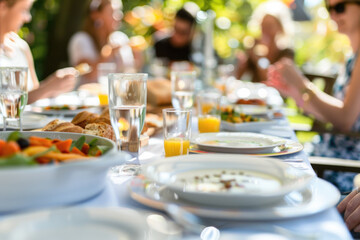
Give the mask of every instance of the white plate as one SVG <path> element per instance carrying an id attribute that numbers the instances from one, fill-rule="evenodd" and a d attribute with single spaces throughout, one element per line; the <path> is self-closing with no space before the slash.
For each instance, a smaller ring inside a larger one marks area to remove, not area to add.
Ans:
<path id="1" fill-rule="evenodd" d="M 254 153 L 272 153 L 274 148 L 285 144 L 287 140 L 281 138 L 275 137 L 268 135 L 246 132 L 241 132 L 237 133 L 231 132 L 220 132 L 218 133 L 205 133 L 199 134 L 193 138 L 192 143 L 196 144 L 200 150 L 215 152 L 230 153 L 245 153 L 249 154 Z"/>
<path id="2" fill-rule="evenodd" d="M 47 115 L 58 115 L 73 116 L 83 111 L 89 111 L 94 112 L 98 110 L 99 101 L 97 96 L 81 96 L 81 92 L 70 92 L 58 96 L 58 97 L 51 99 L 48 98 L 39 100 L 30 105 L 26 106 L 26 110 L 32 112 Z M 60 110 L 47 110 L 43 108 L 50 106 L 63 106 L 68 105 L 76 108 L 73 110 L 68 109 Z M 86 108 L 78 108 L 82 106 Z"/>
<path id="3" fill-rule="evenodd" d="M 153 180 L 159 184 L 166 186 L 177 194 L 180 198 L 205 205 L 217 206 L 238 207 L 261 206 L 273 204 L 281 200 L 284 196 L 292 191 L 298 190 L 306 187 L 314 176 L 291 166 L 276 159 L 238 155 L 208 154 L 198 154 L 200 155 L 179 156 L 158 160 L 144 166 L 142 170 L 143 174 L 149 179 Z"/>
<path id="4" fill-rule="evenodd" d="M 336 187 L 329 183 L 316 177 L 304 190 L 292 192 L 284 197 L 280 202 L 273 206 L 268 207 L 242 208 L 208 207 L 201 204 L 195 204 L 191 202 L 183 200 L 176 195 L 172 190 L 165 186 L 161 186 L 151 181 L 138 178 L 134 178 L 129 185 L 130 196 L 136 201 L 149 207 L 161 210 L 165 210 L 165 206 L 169 203 L 175 203 L 185 208 L 189 211 L 199 216 L 217 219 L 242 220 L 264 221 L 265 220 L 279 220 L 289 218 L 293 218 L 306 216 L 318 213 L 336 205 L 340 198 L 340 194 Z"/>
<path id="5" fill-rule="evenodd" d="M 269 128 L 278 124 L 277 121 L 270 120 L 268 121 L 248 122 L 242 123 L 232 123 L 225 121 L 221 121 L 221 129 L 223 130 L 235 132 L 258 132 L 264 129 Z"/>
<path id="6" fill-rule="evenodd" d="M 93 240 L 104 240 L 121 239 L 125 240 L 140 239 L 146 239 L 147 229 L 147 225 L 144 217 L 138 212 L 132 209 L 118 208 L 69 208 L 65 209 L 61 209 L 44 211 L 16 216 L 8 218 L 0 222 L 0 239 L 15 240 L 21 239 L 34 240 L 76 240 L 80 239 Z"/>
<path id="7" fill-rule="evenodd" d="M 24 112 L 22 118 L 22 124 L 23 130 L 29 130 L 36 129 L 44 127 L 47 123 L 51 121 L 51 119 L 53 119 L 43 115 L 28 113 L 29 112 Z M 13 124 L 14 123 L 9 123 L 11 124 L 6 128 L 9 129 L 18 129 L 20 128 L 10 125 Z M 0 128 L 3 128 L 3 120 L 1 117 L 0 122 Z"/>
<path id="8" fill-rule="evenodd" d="M 266 116 L 271 114 L 271 110 L 267 107 L 269 106 L 258 105 L 246 104 L 236 104 L 235 107 L 235 111 L 241 113 L 243 113 L 249 115 L 264 115 Z"/>
<path id="9" fill-rule="evenodd" d="M 48 132 L 22 132 L 23 137 L 38 136 L 53 139 L 57 138 L 61 140 L 70 139 L 77 139 L 82 136 L 86 136 L 86 143 L 97 137 L 99 145 L 105 145 L 111 148 L 107 153 L 98 158 L 55 165 L 42 165 L 30 167 L 29 166 L 23 167 L 0 168 L 0 212 L 8 212 L 33 208 L 64 205 L 81 201 L 97 194 L 105 187 L 107 171 L 111 167 L 124 163 L 130 156 L 124 153 L 117 153 L 115 143 L 108 139 L 88 135 L 72 133 Z M 0 139 L 6 139 L 10 132 L 0 132 Z"/>
<path id="10" fill-rule="evenodd" d="M 86 108 L 77 108 L 81 106 L 72 106 L 77 109 L 69 110 L 71 109 L 55 110 L 47 110 L 43 107 L 33 106 L 30 107 L 29 112 L 46 115 L 53 116 L 74 116 L 81 112 L 86 111 L 92 112 L 96 112 L 98 109 L 97 107 L 93 106 L 82 106 Z"/>

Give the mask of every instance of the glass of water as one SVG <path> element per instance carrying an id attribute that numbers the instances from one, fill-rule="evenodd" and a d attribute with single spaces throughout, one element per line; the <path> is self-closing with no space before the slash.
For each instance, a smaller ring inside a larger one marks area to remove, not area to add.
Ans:
<path id="1" fill-rule="evenodd" d="M 140 145 L 140 134 L 143 128 L 145 120 L 146 110 L 147 88 L 147 81 L 148 75 L 140 73 L 138 74 L 128 74 L 116 73 L 114 74 L 109 74 L 109 102 L 110 118 L 115 134 L 117 140 L 118 150 L 121 151 L 122 147 L 122 142 L 127 142 L 127 150 L 131 152 L 138 152 Z"/>
<path id="2" fill-rule="evenodd" d="M 0 108 L 3 119 L 3 130 L 6 131 L 7 125 L 15 122 L 16 126 L 13 127 L 18 128 L 22 131 L 22 119 L 21 119 L 23 111 L 27 103 L 28 96 L 27 87 L 27 81 L 28 67 L 0 67 Z"/>
<path id="3" fill-rule="evenodd" d="M 172 71 L 171 74 L 171 80 L 172 100 L 172 104 L 175 109 L 185 109 L 192 108 L 194 100 L 194 84 L 196 80 L 196 72 L 194 71 Z"/>

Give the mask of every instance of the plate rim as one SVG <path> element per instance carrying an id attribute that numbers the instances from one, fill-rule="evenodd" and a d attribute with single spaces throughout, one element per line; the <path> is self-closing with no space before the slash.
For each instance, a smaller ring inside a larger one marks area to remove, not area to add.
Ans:
<path id="1" fill-rule="evenodd" d="M 272 157 L 288 155 L 297 153 L 303 150 L 304 148 L 304 146 L 300 143 L 290 139 L 286 139 L 286 143 L 284 144 L 294 145 L 291 147 L 295 150 L 292 151 L 286 150 L 280 152 L 264 153 L 242 153 L 242 155 L 246 155 L 262 157 Z M 190 146 L 190 153 L 195 154 L 219 154 L 219 152 L 209 151 L 203 151 L 201 150 L 194 144 Z M 197 151 L 202 151 L 200 152 Z M 220 153 L 223 154 L 225 153 Z M 195 146 L 195 150 L 194 148 Z"/>
<path id="2" fill-rule="evenodd" d="M 204 217 L 214 219 L 257 221 L 292 219 L 313 215 L 324 211 L 336 205 L 340 198 L 340 192 L 330 183 L 322 179 L 315 177 L 307 188 L 313 189 L 313 187 L 322 190 L 326 188 L 331 190 L 333 195 L 332 198 L 327 197 L 323 198 L 319 198 L 320 194 L 312 194 L 311 201 L 303 206 L 290 206 L 282 210 L 282 213 L 276 210 L 277 206 L 269 207 L 264 210 L 253 208 L 249 208 L 245 211 L 239 208 L 212 208 L 194 204 L 192 207 L 190 203 L 178 202 L 174 202 L 180 205 L 190 212 L 201 217 Z M 175 204 L 172 202 L 167 202 L 160 199 L 158 200 L 147 195 L 144 190 L 144 184 L 145 179 L 138 176 L 132 179 L 128 184 L 128 191 L 131 199 L 145 206 L 158 210 L 165 211 L 166 205 L 170 203 Z M 320 200 L 322 204 L 318 204 L 317 208 L 309 208 L 309 205 Z M 300 210 L 293 212 L 288 211 L 289 208 L 300 209 Z M 328 201 L 323 204 L 325 199 Z M 141 181 L 142 185 L 137 182 Z"/>
<path id="3" fill-rule="evenodd" d="M 238 150 L 239 151 L 244 150 L 242 151 L 249 150 L 259 150 L 257 151 L 265 150 L 270 148 L 274 148 L 285 143 L 287 139 L 282 138 L 274 136 L 264 134 L 249 132 L 218 132 L 216 133 L 200 133 L 194 136 L 191 141 L 192 142 L 199 146 L 204 147 L 210 147 L 220 149 Z M 271 145 L 263 147 L 257 147 L 259 146 L 253 147 L 245 147 L 219 146 L 207 144 L 202 144 L 197 142 L 196 139 L 201 137 L 202 134 L 204 138 L 207 136 L 211 137 L 213 135 L 219 135 L 217 134 L 235 135 L 234 137 L 236 137 L 236 135 L 251 135 L 258 137 L 262 137 L 266 139 L 270 139 L 270 141 L 272 141 L 271 139 L 274 139 L 279 141 L 278 143 L 274 143 Z M 279 142 L 281 141 L 283 141 L 283 142 Z"/>
<path id="4" fill-rule="evenodd" d="M 36 223 L 45 219 L 48 219 L 47 223 L 54 218 L 50 218 L 54 213 L 55 218 L 58 219 L 68 214 L 80 215 L 86 217 L 76 218 L 71 219 L 83 220 L 84 219 L 89 220 L 90 223 L 94 223 L 98 222 L 99 216 L 101 221 L 111 222 L 123 226 L 123 229 L 127 229 L 130 225 L 132 229 L 128 232 L 134 233 L 135 230 L 140 236 L 145 236 L 149 229 L 146 224 L 138 224 L 139 221 L 146 223 L 145 219 L 141 215 L 136 209 L 124 207 L 86 207 L 72 206 L 70 207 L 55 207 L 48 209 L 44 209 L 31 212 L 16 213 L 16 214 L 8 216 L 0 220 L 0 235 L 1 233 L 1 226 L 5 226 L 5 236 L 7 236 L 18 227 L 20 223 L 26 224 L 31 221 Z M 120 214 L 114 214 L 119 213 L 130 215 L 131 212 L 131 219 L 125 218 Z M 143 232 L 137 231 L 139 230 Z"/>
<path id="5" fill-rule="evenodd" d="M 86 160 L 87 161 L 75 161 L 64 164 L 48 165 L 40 165 L 32 167 L 30 166 L 22 166 L 16 167 L 0 168 L 0 173 L 5 173 L 3 172 L 9 173 L 23 171 L 29 172 L 30 171 L 36 172 L 47 171 L 51 170 L 54 171 L 68 167 L 77 167 L 86 166 L 90 163 L 95 164 L 109 164 L 114 159 L 108 156 L 117 154 L 117 158 L 130 158 L 130 155 L 123 153 L 125 152 L 119 153 L 117 152 L 115 143 L 109 139 L 98 136 L 86 134 L 78 133 L 55 132 L 37 131 L 33 132 L 25 131 L 19 132 L 31 135 L 40 135 L 44 133 L 47 135 L 53 135 L 51 134 L 60 135 L 74 135 L 79 137 L 83 136 L 88 137 L 95 138 L 103 140 L 112 144 L 113 148 L 108 151 L 105 155 Z M 0 132 L 0 140 L 3 134 L 9 133 L 14 131 L 7 131 L 5 132 Z M 121 153 L 122 157 L 119 157 Z"/>

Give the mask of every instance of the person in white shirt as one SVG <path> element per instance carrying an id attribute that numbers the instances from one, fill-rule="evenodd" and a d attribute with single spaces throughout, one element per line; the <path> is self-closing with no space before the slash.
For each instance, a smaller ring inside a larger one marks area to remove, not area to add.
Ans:
<path id="1" fill-rule="evenodd" d="M 28 97 L 28 103 L 31 103 L 41 98 L 47 98 L 54 97 L 62 93 L 70 91 L 76 86 L 76 75 L 79 73 L 73 68 L 65 68 L 57 71 L 48 77 L 40 84 L 36 75 L 32 54 L 28 44 L 15 33 L 21 28 L 23 24 L 31 21 L 31 17 L 30 10 L 34 0 L 0 0 L 0 67 L 28 67 L 29 72 L 28 77 L 28 88 L 29 92 Z"/>
<path id="2" fill-rule="evenodd" d="M 117 67 L 116 72 L 133 72 L 140 67 L 139 61 L 134 56 L 132 49 L 129 44 L 129 39 L 126 34 L 116 30 L 118 29 L 122 16 L 122 2 L 119 0 L 92 0 L 90 3 L 84 26 L 82 31 L 76 33 L 71 37 L 68 48 L 68 54 L 71 65 L 75 66 L 82 63 L 86 63 L 90 65 L 92 70 L 89 74 L 85 75 L 82 83 L 97 82 L 97 66 L 101 63 L 111 62 L 115 63 Z"/>

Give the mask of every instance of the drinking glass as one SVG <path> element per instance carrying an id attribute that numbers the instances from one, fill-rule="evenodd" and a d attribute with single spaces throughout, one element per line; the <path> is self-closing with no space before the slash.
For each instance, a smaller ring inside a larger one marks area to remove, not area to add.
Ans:
<path id="1" fill-rule="evenodd" d="M 27 103 L 28 96 L 27 87 L 27 81 L 28 67 L 0 67 L 0 107 L 1 113 L 3 117 L 3 130 L 6 131 L 7 126 L 8 122 L 16 122 L 18 127 L 22 132 L 22 119 L 21 119 L 23 111 Z"/>
<path id="2" fill-rule="evenodd" d="M 184 109 L 191 108 L 193 105 L 194 89 L 194 84 L 196 80 L 196 72 L 194 71 L 172 71 L 171 74 L 171 80 L 172 100 L 172 104 L 175 109 Z"/>
<path id="3" fill-rule="evenodd" d="M 189 109 L 163 109 L 163 117 L 164 139 L 164 145 L 165 157 L 168 157 L 180 155 L 185 155 L 189 153 L 191 133 L 192 111 Z"/>
<path id="4" fill-rule="evenodd" d="M 198 93 L 197 97 L 198 115 L 198 128 L 200 133 L 213 132 L 219 132 L 221 119 L 220 116 L 220 107 L 221 93 L 217 91 L 213 90 L 205 90 Z"/>
<path id="5" fill-rule="evenodd" d="M 140 134 L 143 128 L 145 120 L 146 110 L 147 88 L 147 82 L 148 74 L 126 74 L 116 73 L 114 74 L 109 74 L 109 102 L 110 118 L 112 126 L 113 126 L 117 142 L 118 150 L 121 151 L 122 141 L 129 142 L 128 150 L 132 152 L 138 152 L 140 143 Z"/>
<path id="6" fill-rule="evenodd" d="M 99 92 L 98 96 L 100 104 L 101 105 L 108 105 L 108 75 L 111 73 L 116 73 L 117 69 L 117 67 L 115 63 L 110 62 L 108 63 L 99 63 L 97 66 L 97 71 L 98 83 L 100 83 L 101 89 Z"/>

